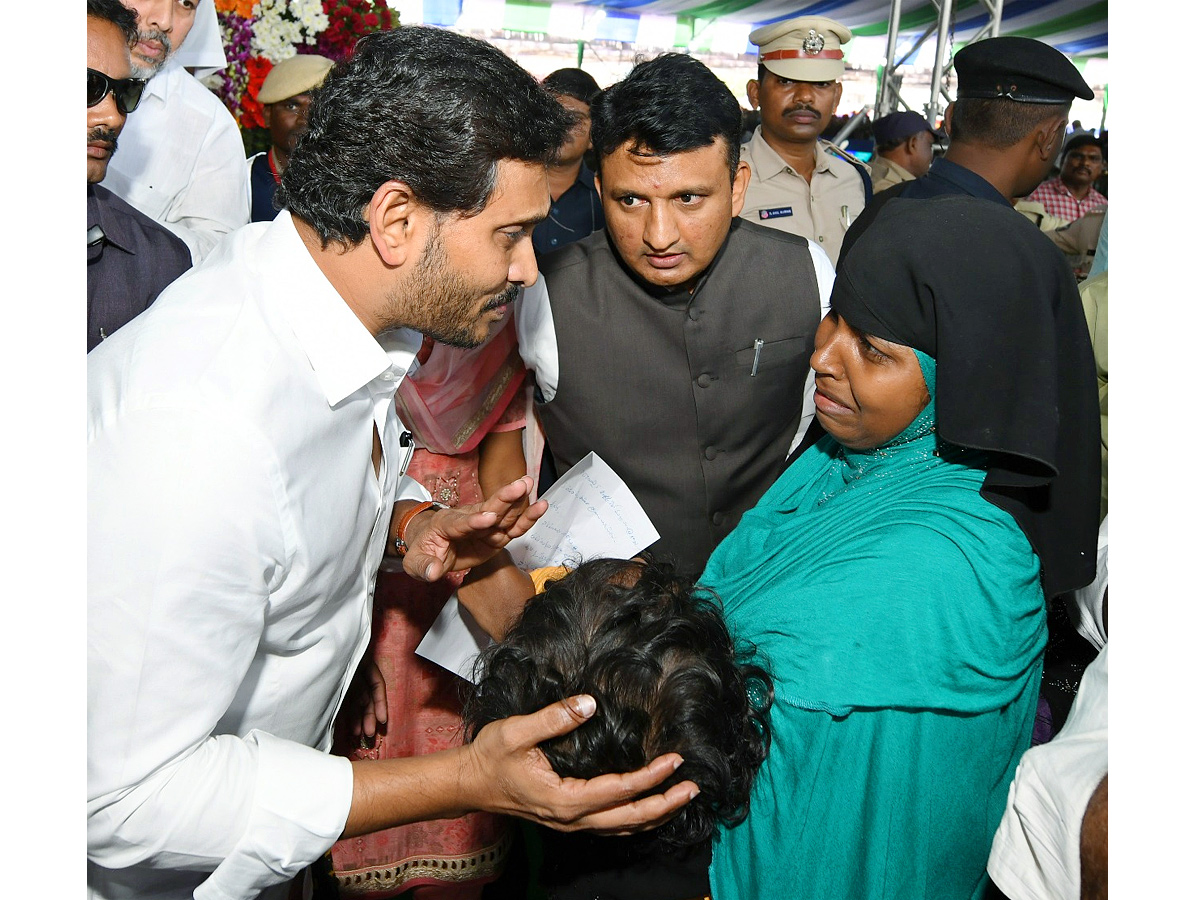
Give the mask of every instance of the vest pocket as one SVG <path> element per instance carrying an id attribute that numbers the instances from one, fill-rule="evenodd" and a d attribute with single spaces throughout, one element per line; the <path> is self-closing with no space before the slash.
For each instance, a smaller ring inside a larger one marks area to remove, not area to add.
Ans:
<path id="1" fill-rule="evenodd" d="M 772 341 L 765 341 L 760 348 L 751 345 L 734 353 L 737 369 L 745 369 L 748 374 L 754 368 L 756 352 L 758 357 L 756 373 L 761 374 L 764 370 L 783 365 L 794 365 L 799 361 L 807 368 L 809 364 L 808 358 L 811 353 L 811 342 L 808 337 L 800 336 Z"/>

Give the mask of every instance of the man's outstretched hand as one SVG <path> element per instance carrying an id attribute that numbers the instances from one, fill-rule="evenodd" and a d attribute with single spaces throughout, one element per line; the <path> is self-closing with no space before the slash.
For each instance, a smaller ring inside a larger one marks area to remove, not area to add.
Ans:
<path id="1" fill-rule="evenodd" d="M 480 503 L 462 507 L 421 513 L 408 523 L 404 538 L 409 549 L 404 558 L 404 570 L 414 578 L 431 582 L 439 579 L 449 572 L 467 569 L 485 562 L 513 539 L 525 533 L 547 509 L 546 501 L 528 502 L 533 486 L 532 478 L 525 476 L 500 488 L 490 497 Z"/>

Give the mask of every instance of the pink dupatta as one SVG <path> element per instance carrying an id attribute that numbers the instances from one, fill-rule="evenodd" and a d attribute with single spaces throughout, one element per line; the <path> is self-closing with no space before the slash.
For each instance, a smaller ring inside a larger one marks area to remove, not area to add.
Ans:
<path id="1" fill-rule="evenodd" d="M 473 450 L 504 413 L 524 384 L 525 366 L 518 352 L 515 325 L 510 307 L 496 332 L 481 346 L 468 350 L 435 343 L 429 356 L 416 373 L 402 380 L 396 395 L 397 412 L 405 427 L 412 432 L 419 446 L 442 455 L 459 455 Z"/>

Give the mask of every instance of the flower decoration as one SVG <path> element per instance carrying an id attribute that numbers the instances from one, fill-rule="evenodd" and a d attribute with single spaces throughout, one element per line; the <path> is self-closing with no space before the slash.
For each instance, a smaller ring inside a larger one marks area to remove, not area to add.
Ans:
<path id="1" fill-rule="evenodd" d="M 298 45 L 316 45 L 318 35 L 329 27 L 330 21 L 324 10 L 321 0 L 260 0 L 254 7 L 255 15 L 253 48 L 257 54 L 275 63 L 296 55 Z"/>
<path id="2" fill-rule="evenodd" d="M 227 61 L 226 68 L 208 79 L 208 83 L 238 120 L 241 127 L 246 127 L 239 114 L 240 101 L 245 96 L 249 80 L 248 62 L 252 56 L 253 29 L 251 20 L 232 10 L 219 10 L 218 15 Z M 233 2 L 227 2 L 232 7 Z"/>
<path id="3" fill-rule="evenodd" d="M 249 145 L 261 143 L 261 135 L 254 136 L 255 131 L 264 128 L 263 110 L 257 99 L 258 90 L 273 65 L 299 53 L 318 53 L 339 61 L 350 55 L 359 38 L 370 32 L 389 29 L 399 24 L 399 16 L 382 0 L 214 0 L 226 53 L 227 67 L 204 81 L 219 96 L 235 117 Z"/>
<path id="4" fill-rule="evenodd" d="M 381 0 L 323 0 L 323 7 L 329 22 L 328 27 L 317 37 L 316 52 L 338 61 L 346 58 L 352 53 L 355 45 L 360 38 L 371 32 L 392 29 L 398 22 L 398 16 Z"/>
<path id="5" fill-rule="evenodd" d="M 253 13 L 253 8 L 259 0 L 214 0 L 214 5 L 219 16 L 223 13 L 232 13 L 244 19 L 248 19 L 252 17 Z"/>

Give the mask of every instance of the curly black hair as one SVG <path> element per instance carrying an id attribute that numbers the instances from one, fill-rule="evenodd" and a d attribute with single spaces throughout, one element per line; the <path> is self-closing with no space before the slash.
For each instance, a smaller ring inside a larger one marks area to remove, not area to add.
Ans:
<path id="1" fill-rule="evenodd" d="M 586 562 L 531 600 L 505 640 L 484 650 L 476 664 L 476 685 L 464 701 L 464 724 L 468 741 L 487 723 L 513 715 L 530 713 L 566 697 L 587 692 L 597 700 L 597 713 L 575 731 L 541 745 L 554 770 L 564 777 L 590 778 L 604 773 L 634 771 L 662 753 L 680 752 L 685 762 L 657 791 L 688 778 L 700 787 L 700 796 L 654 833 L 667 846 L 684 847 L 707 840 L 715 824 L 735 825 L 747 816 L 752 780 L 765 757 L 769 743 L 767 716 L 774 695 L 768 671 L 748 662 L 754 648 L 736 645 L 728 632 L 717 597 L 661 562 L 600 559 Z"/>

